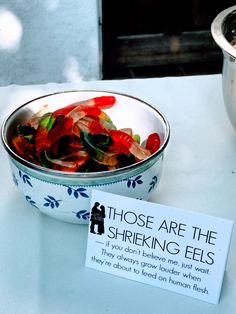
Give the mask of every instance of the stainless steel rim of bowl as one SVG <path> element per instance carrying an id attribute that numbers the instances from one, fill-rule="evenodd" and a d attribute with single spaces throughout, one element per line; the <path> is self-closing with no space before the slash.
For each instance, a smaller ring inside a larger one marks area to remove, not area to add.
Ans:
<path id="1" fill-rule="evenodd" d="M 230 7 L 222 11 L 216 16 L 211 25 L 211 32 L 214 39 L 217 45 L 231 56 L 236 59 L 236 49 L 232 47 L 232 46 L 229 42 L 225 37 L 223 27 L 225 21 L 227 17 L 235 13 L 236 15 L 236 5 L 231 7 Z"/>
<path id="2" fill-rule="evenodd" d="M 104 90 L 92 90 L 73 90 L 63 91 L 47 94 L 33 99 L 23 104 L 16 109 L 11 112 L 4 120 L 1 129 L 1 138 L 4 146 L 9 155 L 23 165 L 41 173 L 52 175 L 60 177 L 73 178 L 93 179 L 112 176 L 119 175 L 125 172 L 134 170 L 139 167 L 151 163 L 161 155 L 166 147 L 169 141 L 170 135 L 170 128 L 169 123 L 165 116 L 157 109 L 148 103 L 136 97 L 127 94 Z M 100 92 L 107 93 L 111 95 L 119 95 L 134 99 L 142 103 L 150 108 L 161 118 L 165 127 L 166 136 L 159 150 L 146 159 L 126 167 L 119 168 L 114 170 L 95 172 L 86 173 L 78 172 L 73 173 L 54 170 L 39 166 L 28 161 L 17 155 L 11 148 L 8 144 L 6 137 L 7 133 L 7 124 L 9 120 L 14 114 L 24 107 L 33 102 L 40 99 L 55 95 L 67 93 L 71 93 L 72 92 Z"/>

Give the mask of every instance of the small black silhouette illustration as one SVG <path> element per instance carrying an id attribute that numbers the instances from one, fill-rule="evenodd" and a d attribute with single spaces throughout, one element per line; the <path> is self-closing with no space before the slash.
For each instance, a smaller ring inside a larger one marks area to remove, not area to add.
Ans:
<path id="1" fill-rule="evenodd" d="M 91 220 L 90 228 L 90 232 L 95 234 L 95 225 L 97 225 L 97 234 L 101 235 L 104 234 L 104 224 L 105 212 L 105 208 L 102 204 L 99 208 L 100 203 L 96 201 L 91 211 L 91 215 L 90 222 Z"/>

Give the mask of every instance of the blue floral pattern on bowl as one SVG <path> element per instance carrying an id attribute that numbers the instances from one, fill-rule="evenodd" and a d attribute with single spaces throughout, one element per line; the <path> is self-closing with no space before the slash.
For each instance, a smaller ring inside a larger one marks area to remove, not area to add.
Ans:
<path id="1" fill-rule="evenodd" d="M 92 189 L 96 189 L 131 197 L 139 199 L 147 200 L 157 187 L 161 173 L 163 156 L 161 156 L 158 161 L 149 168 L 142 172 L 131 177 L 109 183 L 100 183 L 102 184 L 76 185 L 74 181 L 69 185 L 56 182 L 52 177 L 50 182 L 42 177 L 38 178 L 31 169 L 26 168 L 13 159 L 10 159 L 13 181 L 25 196 L 26 201 L 34 208 L 52 217 L 68 222 L 80 224 L 88 223 L 89 219 L 90 197 Z"/>

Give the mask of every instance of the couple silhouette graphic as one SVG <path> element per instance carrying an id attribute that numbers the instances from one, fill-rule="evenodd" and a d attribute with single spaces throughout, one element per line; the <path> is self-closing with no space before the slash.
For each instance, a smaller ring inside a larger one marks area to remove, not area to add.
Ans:
<path id="1" fill-rule="evenodd" d="M 96 233 L 100 235 L 104 234 L 104 225 L 105 211 L 105 207 L 98 202 L 95 202 L 93 208 L 92 206 L 90 221 L 91 221 L 90 228 L 90 232 L 95 234 Z M 95 226 L 97 226 L 97 232 L 95 232 Z"/>

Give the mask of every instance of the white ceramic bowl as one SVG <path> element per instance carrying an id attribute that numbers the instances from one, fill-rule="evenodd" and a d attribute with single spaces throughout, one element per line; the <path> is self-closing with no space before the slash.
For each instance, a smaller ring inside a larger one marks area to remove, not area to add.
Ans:
<path id="1" fill-rule="evenodd" d="M 164 151 L 169 140 L 169 124 L 165 117 L 156 109 L 142 100 L 126 95 L 117 93 L 102 91 L 67 91 L 48 95 L 34 99 L 22 105 L 8 116 L 3 123 L 1 135 L 4 146 L 9 156 L 13 179 L 16 185 L 23 194 L 27 202 L 31 204 L 33 207 L 50 216 L 63 221 L 82 224 L 89 222 L 90 197 L 92 189 L 97 189 L 134 198 L 147 200 L 155 190 L 160 180 L 161 176 Z M 53 170 L 41 167 L 31 163 L 25 160 L 15 153 L 12 147 L 11 139 L 16 126 L 26 121 L 44 105 L 47 104 L 50 112 L 74 102 L 104 95 L 112 95 L 116 97 L 116 104 L 111 108 L 104 110 L 111 118 L 113 122 L 118 128 L 131 127 L 135 133 L 139 133 L 142 139 L 146 139 L 149 134 L 154 132 L 158 132 L 161 138 L 161 145 L 158 151 L 146 159 L 130 166 L 110 171 L 83 173 L 82 172 L 72 173 Z"/>

